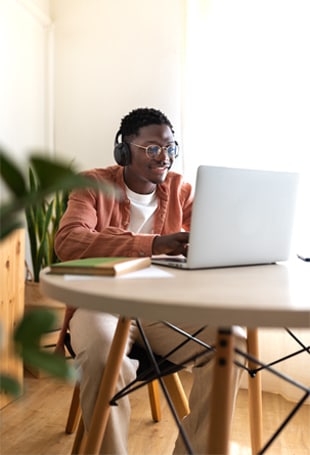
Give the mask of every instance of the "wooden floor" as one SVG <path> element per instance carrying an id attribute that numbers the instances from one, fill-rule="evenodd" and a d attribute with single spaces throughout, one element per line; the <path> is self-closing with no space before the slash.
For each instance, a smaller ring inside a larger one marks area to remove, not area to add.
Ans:
<path id="1" fill-rule="evenodd" d="M 66 435 L 64 431 L 65 423 L 72 392 L 72 386 L 48 378 L 44 379 L 33 378 L 28 372 L 25 382 L 25 393 L 23 397 L 10 404 L 0 412 L 0 455 L 69 455 L 73 441 L 74 435 Z M 147 392 L 144 388 L 131 395 L 132 413 L 129 447 L 129 455 L 167 455 L 172 454 L 176 432 L 169 410 L 162 399 L 163 420 L 156 424 L 151 421 Z M 310 455 L 310 405 L 305 405 L 266 453 L 270 455 Z M 246 390 L 240 390 L 233 425 L 231 449 L 231 455 L 247 455 L 251 453 L 250 449 L 247 413 L 247 394 Z M 264 438 L 268 438 L 290 411 L 293 405 L 279 396 L 271 394 L 264 394 L 263 398 L 264 418 Z M 189 392 L 191 385 L 191 374 L 183 371 L 181 375 L 185 389 Z"/>

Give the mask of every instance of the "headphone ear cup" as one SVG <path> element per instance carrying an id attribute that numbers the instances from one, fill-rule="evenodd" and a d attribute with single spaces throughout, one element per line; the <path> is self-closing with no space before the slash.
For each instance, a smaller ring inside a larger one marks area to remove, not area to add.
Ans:
<path id="1" fill-rule="evenodd" d="M 130 164 L 131 160 L 131 153 L 129 148 L 127 144 L 125 143 L 116 143 L 114 147 L 114 158 L 118 165 L 125 166 Z"/>
<path id="2" fill-rule="evenodd" d="M 119 137 L 120 137 L 122 132 L 118 131 L 115 138 L 114 147 L 114 158 L 117 163 L 121 166 L 126 166 L 130 164 L 131 160 L 131 152 L 129 147 L 127 143 L 123 142 L 118 142 Z"/>

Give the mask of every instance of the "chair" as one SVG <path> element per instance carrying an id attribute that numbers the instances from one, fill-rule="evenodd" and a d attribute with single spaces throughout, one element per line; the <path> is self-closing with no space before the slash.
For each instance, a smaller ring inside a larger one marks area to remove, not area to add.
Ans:
<path id="1" fill-rule="evenodd" d="M 177 371 L 175 371 L 162 377 L 168 391 L 179 418 L 180 420 L 190 413 L 187 397 L 185 393 Z M 76 429 L 81 416 L 80 401 L 79 397 L 80 391 L 79 383 L 77 382 L 74 388 L 65 429 L 66 434 L 70 434 L 74 433 Z M 159 386 L 157 378 L 148 382 L 148 375 L 146 374 L 143 380 L 147 382 L 150 405 L 152 418 L 155 423 L 161 421 L 161 411 L 159 393 Z M 145 350 L 135 343 L 128 357 L 139 359 L 139 367 L 137 372 L 137 376 L 142 375 L 150 369 L 150 363 Z M 180 370 L 182 366 L 177 366 L 166 360 L 163 362 L 160 356 L 155 355 L 156 361 L 161 364 L 161 370 Z M 65 346 L 73 359 L 75 354 L 72 348 L 70 340 L 70 334 L 68 331 L 65 338 Z M 81 435 L 76 438 L 81 438 Z"/>
<path id="2" fill-rule="evenodd" d="M 260 374 L 251 375 L 251 371 L 255 369 L 257 365 L 252 358 L 258 358 L 259 349 L 258 342 L 258 329 L 247 329 L 247 352 L 250 357 L 248 364 L 248 406 L 252 454 L 256 455 L 262 446 L 262 395 Z M 66 425 L 66 433 L 70 434 L 75 431 L 79 420 L 78 429 L 72 450 L 72 455 L 80 453 L 80 449 L 83 441 L 84 427 L 81 417 L 81 413 L 79 399 L 79 384 L 77 383 L 74 389 Z M 190 413 L 188 401 L 177 371 L 167 375 L 162 378 L 169 393 L 177 414 L 180 420 Z M 158 380 L 156 379 L 148 383 L 148 388 L 152 417 L 155 423 L 160 421 L 161 417 Z M 135 344 L 129 356 L 139 359 L 140 365 L 137 374 L 148 370 L 150 363 L 143 348 Z M 183 366 L 177 366 L 166 360 L 162 361 L 161 356 L 155 356 L 157 362 L 162 362 L 161 368 L 174 368 L 181 370 Z M 68 350 L 73 357 L 75 356 L 70 343 L 70 334 L 68 334 L 65 343 Z"/>

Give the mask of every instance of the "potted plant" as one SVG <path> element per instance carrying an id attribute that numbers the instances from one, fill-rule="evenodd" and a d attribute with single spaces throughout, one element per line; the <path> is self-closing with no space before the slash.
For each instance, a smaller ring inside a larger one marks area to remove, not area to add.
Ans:
<path id="1" fill-rule="evenodd" d="M 54 251 L 54 241 L 56 232 L 57 232 L 60 220 L 66 209 L 68 196 L 68 191 L 57 191 L 48 198 L 43 199 L 38 203 L 32 204 L 25 208 L 28 237 L 29 237 L 32 266 L 33 281 L 39 283 L 39 275 L 41 270 L 53 263 L 58 262 L 58 259 Z M 41 191 L 40 185 L 31 166 L 29 169 L 29 186 L 31 191 L 39 194 Z"/>

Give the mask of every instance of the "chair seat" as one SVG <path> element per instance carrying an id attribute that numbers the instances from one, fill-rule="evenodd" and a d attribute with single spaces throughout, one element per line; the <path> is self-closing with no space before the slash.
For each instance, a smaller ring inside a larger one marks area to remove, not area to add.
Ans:
<path id="1" fill-rule="evenodd" d="M 150 382 L 158 377 L 157 373 L 154 369 L 152 362 L 146 350 L 138 344 L 134 343 L 129 355 L 130 358 L 139 360 L 139 366 L 137 372 L 137 381 Z M 160 376 L 165 376 L 179 371 L 185 367 L 182 365 L 178 365 L 173 363 L 161 356 L 154 353 L 153 354 L 156 362 L 160 371 Z"/>

